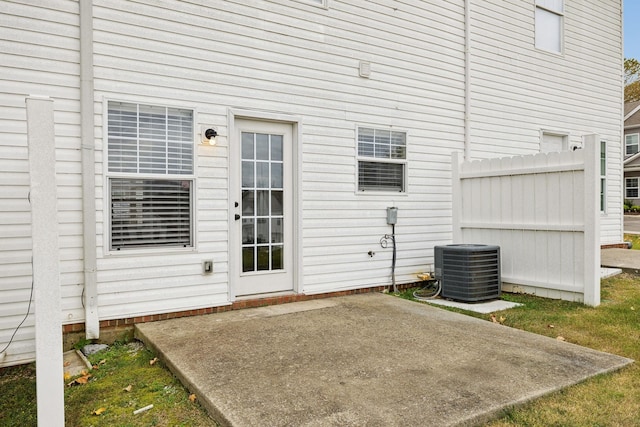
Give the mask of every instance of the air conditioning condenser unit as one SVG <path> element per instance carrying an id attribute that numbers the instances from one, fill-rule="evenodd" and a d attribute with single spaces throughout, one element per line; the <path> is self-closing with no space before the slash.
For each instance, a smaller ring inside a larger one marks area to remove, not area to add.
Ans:
<path id="1" fill-rule="evenodd" d="M 500 253 L 500 246 L 475 244 L 451 244 L 453 245 L 435 246 L 434 250 L 435 266 L 435 277 L 440 281 L 441 289 L 441 297 L 466 302 L 475 302 L 499 298 L 501 294 Z"/>

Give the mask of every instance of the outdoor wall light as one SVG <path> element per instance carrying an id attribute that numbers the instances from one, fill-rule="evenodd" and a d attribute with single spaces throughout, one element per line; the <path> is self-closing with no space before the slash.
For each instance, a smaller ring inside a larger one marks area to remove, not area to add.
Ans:
<path id="1" fill-rule="evenodd" d="M 218 134 L 216 130 L 212 128 L 208 128 L 202 132 L 202 139 L 201 143 L 207 145 L 215 145 L 216 143 L 216 138 Z"/>

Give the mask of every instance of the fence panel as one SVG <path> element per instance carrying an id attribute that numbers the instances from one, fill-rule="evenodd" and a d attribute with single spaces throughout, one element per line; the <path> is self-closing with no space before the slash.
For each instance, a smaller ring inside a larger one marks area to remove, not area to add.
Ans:
<path id="1" fill-rule="evenodd" d="M 458 153 L 454 153 L 452 161 L 453 179 L 453 231 L 454 243 L 496 244 L 501 247 L 501 271 L 504 291 L 531 293 L 546 297 L 576 301 L 594 306 L 600 303 L 599 267 L 600 261 L 599 226 L 599 139 L 597 135 L 586 136 L 581 150 L 464 162 L 460 162 Z"/>

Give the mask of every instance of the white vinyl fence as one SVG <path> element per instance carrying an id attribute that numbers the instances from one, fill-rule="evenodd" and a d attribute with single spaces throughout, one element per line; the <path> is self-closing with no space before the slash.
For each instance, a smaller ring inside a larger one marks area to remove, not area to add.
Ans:
<path id="1" fill-rule="evenodd" d="M 503 291 L 528 293 L 550 298 L 581 302 L 596 307 L 600 302 L 600 254 L 599 231 L 600 203 L 600 143 L 597 135 L 590 135 L 583 139 L 583 149 L 571 151 L 461 162 L 458 153 L 454 153 L 452 161 L 453 181 L 453 243 L 495 244 L 500 246 Z"/>

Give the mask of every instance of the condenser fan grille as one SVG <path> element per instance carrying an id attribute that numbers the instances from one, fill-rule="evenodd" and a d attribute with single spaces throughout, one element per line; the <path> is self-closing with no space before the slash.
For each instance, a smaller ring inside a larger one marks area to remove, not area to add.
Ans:
<path id="1" fill-rule="evenodd" d="M 438 246 L 434 247 L 435 257 L 435 274 L 442 286 L 441 297 L 460 301 L 473 302 L 498 298 L 501 293 L 500 258 L 500 246 L 478 245 L 467 245 L 452 245 Z"/>

